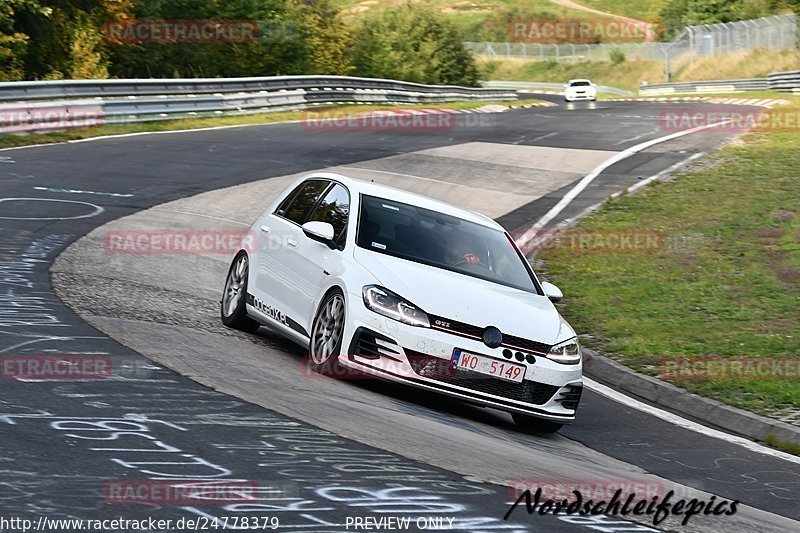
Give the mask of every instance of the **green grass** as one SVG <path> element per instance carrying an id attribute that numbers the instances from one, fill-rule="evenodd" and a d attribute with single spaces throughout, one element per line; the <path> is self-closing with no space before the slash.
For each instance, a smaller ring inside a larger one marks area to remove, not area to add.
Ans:
<path id="1" fill-rule="evenodd" d="M 536 61 L 513 58 L 491 59 L 479 58 L 478 62 L 483 79 L 494 80 L 555 82 L 562 83 L 573 78 L 588 78 L 596 83 L 634 91 L 638 90 L 642 81 L 661 83 L 665 81 L 663 61 L 627 60 L 615 65 L 609 61 L 578 61 L 557 63 L 553 61 Z M 773 51 L 755 50 L 747 53 L 729 54 L 691 61 L 687 58 L 672 61 L 673 81 L 693 81 L 765 77 L 768 73 L 796 69 L 800 61 L 800 50 Z"/>
<path id="2" fill-rule="evenodd" d="M 423 2 L 411 1 L 412 5 L 420 5 L 445 14 L 462 32 L 466 41 L 509 41 L 508 18 L 526 20 L 544 18 L 563 18 L 574 19 L 597 18 L 598 15 L 564 7 L 548 0 L 427 0 Z M 335 0 L 335 4 L 344 10 L 344 19 L 349 22 L 357 22 L 365 16 L 395 8 L 406 3 L 406 0 Z"/>
<path id="3" fill-rule="evenodd" d="M 765 443 L 771 446 L 796 455 L 800 455 L 800 445 L 796 442 L 784 441 L 775 437 L 772 433 L 768 433 L 764 438 Z"/>
<path id="4" fill-rule="evenodd" d="M 107 124 L 94 127 L 57 132 L 22 134 L 0 134 L 0 148 L 59 142 L 102 136 L 146 132 L 195 129 L 213 127 L 264 124 L 300 120 L 304 117 L 304 111 L 283 111 L 269 113 L 219 117 L 209 117 L 156 121 L 131 124 Z M 446 103 L 433 103 L 414 105 L 345 105 L 325 108 L 326 112 L 334 110 L 336 114 L 360 113 L 373 110 L 402 108 L 407 109 L 421 108 L 454 109 L 459 110 L 472 109 L 488 105 L 516 105 L 518 101 L 461 101 Z M 532 103 L 536 100 L 527 100 L 523 103 Z"/>
<path id="5" fill-rule="evenodd" d="M 563 312 L 580 333 L 586 344 L 641 372 L 657 376 L 660 362 L 673 357 L 691 359 L 699 356 L 798 357 L 800 349 L 800 138 L 796 131 L 759 131 L 746 134 L 741 141 L 719 150 L 688 171 L 679 174 L 674 180 L 649 186 L 636 195 L 616 199 L 580 222 L 579 228 L 601 231 L 657 231 L 663 233 L 666 245 L 652 253 L 566 253 L 548 250 L 540 255 L 548 275 L 567 295 Z M 678 381 L 674 384 L 738 407 L 764 413 L 769 410 L 800 406 L 800 381 L 796 380 L 726 380 Z M 770 111 L 800 113 L 800 97 L 787 97 L 794 102 L 789 106 Z"/>
<path id="6" fill-rule="evenodd" d="M 631 2 L 628 0 L 574 0 L 579 3 L 599 10 L 641 20 L 648 20 L 656 18 L 658 11 L 666 4 L 666 0 L 642 0 L 635 2 Z"/>
<path id="7" fill-rule="evenodd" d="M 505 59 L 495 60 L 479 59 L 482 79 L 493 80 L 527 81 L 562 83 L 574 78 L 589 78 L 595 83 L 634 91 L 638 90 L 641 81 L 646 80 L 653 83 L 660 78 L 662 66 L 659 62 L 645 61 L 626 61 L 616 65 L 609 61 L 581 62 L 527 61 L 519 59 Z"/>

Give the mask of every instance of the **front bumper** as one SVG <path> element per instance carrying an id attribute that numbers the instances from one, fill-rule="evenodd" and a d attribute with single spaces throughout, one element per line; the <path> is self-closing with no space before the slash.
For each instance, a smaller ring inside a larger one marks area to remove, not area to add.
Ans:
<path id="1" fill-rule="evenodd" d="M 510 361 L 503 356 L 504 347 L 492 349 L 478 340 L 435 329 L 410 326 L 377 314 L 364 306 L 360 295 L 348 294 L 348 319 L 344 334 L 343 353 L 339 360 L 343 366 L 378 377 L 441 393 L 470 402 L 506 411 L 525 414 L 561 423 L 568 423 L 574 420 L 582 388 L 582 364 L 565 365 L 554 362 L 535 352 L 535 362 L 510 360 L 527 368 L 522 384 L 451 367 L 450 363 L 455 349 L 495 358 L 504 362 Z"/>
<path id="2" fill-rule="evenodd" d="M 565 100 L 570 101 L 585 100 L 589 100 L 591 101 L 596 100 L 596 93 L 565 93 Z"/>

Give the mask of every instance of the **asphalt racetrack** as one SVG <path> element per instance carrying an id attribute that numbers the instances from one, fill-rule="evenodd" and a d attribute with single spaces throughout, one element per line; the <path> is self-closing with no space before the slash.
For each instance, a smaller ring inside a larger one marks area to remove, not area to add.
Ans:
<path id="1" fill-rule="evenodd" d="M 105 380 L 9 379 L 0 382 L 0 516 L 30 519 L 172 519 L 169 530 L 182 531 L 178 518 L 277 517 L 279 531 L 356 531 L 355 518 L 410 517 L 409 530 L 488 531 L 800 531 L 800 460 L 681 427 L 591 390 L 585 390 L 576 422 L 555 436 L 521 432 L 506 414 L 387 383 L 322 378 L 302 371 L 302 350 L 263 328 L 253 336 L 224 328 L 218 320 L 218 303 L 230 256 L 223 254 L 122 254 L 109 251 L 104 238 L 110 231 L 147 230 L 225 231 L 246 229 L 277 193 L 298 175 L 326 169 L 420 192 L 491 215 L 510 231 L 527 230 L 596 166 L 631 146 L 667 135 L 660 114 L 671 106 L 685 109 L 702 104 L 602 102 L 462 115 L 447 131 L 322 131 L 297 123 L 128 136 L 5 150 L 0 154 L 0 354 L 23 356 L 83 355 L 111 358 L 113 370 Z M 685 526 L 671 518 L 654 527 L 650 517 L 529 516 L 521 507 L 504 520 L 514 494 L 509 485 L 533 486 L 567 480 L 624 484 L 659 491 L 674 490 L 677 497 L 741 501 L 735 516 L 696 516 Z M 672 167 L 676 168 L 730 140 L 732 131 L 705 130 L 652 146 L 606 169 L 549 223 L 549 228 L 624 188 Z M 254 483 L 261 489 L 254 500 L 227 504 L 184 501 L 157 505 L 132 505 L 115 501 L 108 487 L 152 478 Z"/>

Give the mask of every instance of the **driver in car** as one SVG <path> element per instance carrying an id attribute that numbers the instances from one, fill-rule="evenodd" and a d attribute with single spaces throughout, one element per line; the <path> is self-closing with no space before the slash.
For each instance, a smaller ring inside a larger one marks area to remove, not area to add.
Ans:
<path id="1" fill-rule="evenodd" d="M 470 264 L 481 265 L 480 257 L 471 252 L 471 246 L 469 240 L 465 235 L 457 234 L 450 239 L 445 252 L 445 262 L 450 266 L 457 266 L 465 264 Z"/>

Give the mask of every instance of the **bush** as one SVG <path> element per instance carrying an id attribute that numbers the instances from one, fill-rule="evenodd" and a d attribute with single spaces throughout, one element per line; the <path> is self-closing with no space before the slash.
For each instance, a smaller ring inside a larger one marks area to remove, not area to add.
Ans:
<path id="1" fill-rule="evenodd" d="M 610 60 L 613 65 L 617 65 L 622 63 L 626 61 L 626 55 L 622 50 L 614 48 L 609 52 L 609 56 Z"/>
<path id="2" fill-rule="evenodd" d="M 438 13 L 412 5 L 406 5 L 396 9 L 372 15 L 363 19 L 353 32 L 352 62 L 355 75 L 369 77 L 388 78 L 428 84 L 450 84 L 476 86 L 479 78 L 477 66 L 472 54 L 463 46 L 463 37 L 450 20 Z"/>

